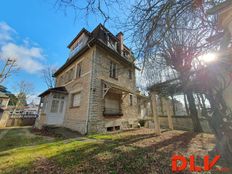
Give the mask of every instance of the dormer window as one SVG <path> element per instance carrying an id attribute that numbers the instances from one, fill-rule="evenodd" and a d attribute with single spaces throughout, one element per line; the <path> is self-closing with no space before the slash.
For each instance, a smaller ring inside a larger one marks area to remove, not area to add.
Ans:
<path id="1" fill-rule="evenodd" d="M 80 49 L 83 44 L 83 39 L 81 39 L 74 45 L 73 50 L 74 51 L 75 49 L 75 51 L 79 49 Z"/>
<path id="2" fill-rule="evenodd" d="M 70 53 L 70 57 L 77 53 L 83 46 L 84 44 L 83 38 L 79 40 L 73 47 Z"/>
<path id="3" fill-rule="evenodd" d="M 123 55 L 125 58 L 129 58 L 129 52 L 126 50 L 123 51 Z"/>

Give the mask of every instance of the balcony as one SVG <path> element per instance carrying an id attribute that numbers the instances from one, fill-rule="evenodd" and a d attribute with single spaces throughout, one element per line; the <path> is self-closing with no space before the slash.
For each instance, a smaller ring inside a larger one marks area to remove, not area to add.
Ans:
<path id="1" fill-rule="evenodd" d="M 123 116 L 122 110 L 121 109 L 111 108 L 104 108 L 104 109 L 103 115 L 106 116 L 110 116 L 108 117 L 112 116 L 117 117 Z"/>

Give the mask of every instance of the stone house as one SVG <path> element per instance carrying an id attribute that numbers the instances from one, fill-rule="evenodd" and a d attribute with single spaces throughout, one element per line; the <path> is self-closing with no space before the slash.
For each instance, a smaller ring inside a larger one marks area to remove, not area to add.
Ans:
<path id="1" fill-rule="evenodd" d="M 10 98 L 4 93 L 0 91 L 0 109 L 4 109 L 3 110 L 7 109 L 9 101 L 10 101 Z"/>
<path id="2" fill-rule="evenodd" d="M 49 125 L 63 126 L 78 131 L 83 134 L 98 132 L 104 132 L 130 128 L 138 126 L 138 114 L 135 72 L 137 68 L 134 63 L 135 60 L 131 51 L 123 42 L 123 33 L 119 32 L 116 36 L 103 26 L 100 24 L 91 32 L 90 32 L 83 28 L 67 47 L 70 49 L 70 55 L 65 64 L 58 69 L 54 74 L 56 81 L 56 87 L 47 90 L 38 96 L 41 97 L 40 108 L 40 114 L 36 122 L 36 126 Z"/>

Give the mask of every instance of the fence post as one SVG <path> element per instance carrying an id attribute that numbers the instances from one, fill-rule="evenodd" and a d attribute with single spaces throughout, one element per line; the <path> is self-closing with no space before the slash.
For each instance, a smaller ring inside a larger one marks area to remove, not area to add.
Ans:
<path id="1" fill-rule="evenodd" d="M 151 94 L 152 111 L 154 120 L 155 128 L 156 133 L 159 135 L 161 134 L 160 125 L 160 124 L 157 112 L 157 103 L 156 96 L 156 92 L 152 91 Z"/>

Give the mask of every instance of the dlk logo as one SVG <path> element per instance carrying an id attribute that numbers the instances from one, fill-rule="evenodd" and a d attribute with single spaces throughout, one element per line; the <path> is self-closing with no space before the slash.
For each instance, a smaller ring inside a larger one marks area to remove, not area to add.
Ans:
<path id="1" fill-rule="evenodd" d="M 215 156 L 213 160 L 211 161 L 210 162 L 209 156 L 204 156 L 204 167 L 197 166 L 195 163 L 195 158 L 192 154 L 189 158 L 189 169 L 192 173 L 193 172 L 210 171 L 220 158 L 220 156 L 219 155 Z M 187 158 L 183 156 L 179 155 L 174 155 L 172 158 L 172 170 L 173 172 L 177 172 L 185 170 L 187 166 L 188 162 Z M 178 166 L 178 161 L 182 163 L 179 165 Z"/>

